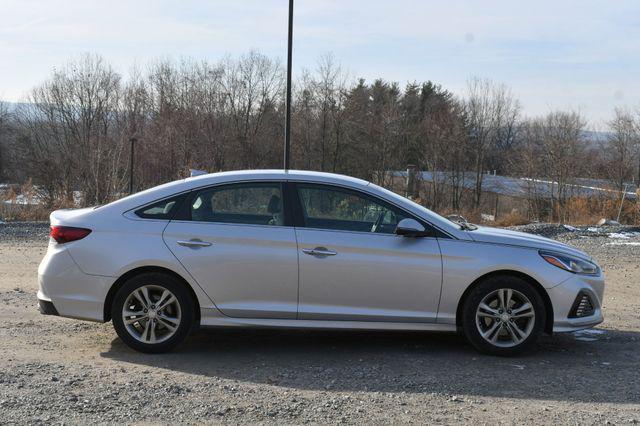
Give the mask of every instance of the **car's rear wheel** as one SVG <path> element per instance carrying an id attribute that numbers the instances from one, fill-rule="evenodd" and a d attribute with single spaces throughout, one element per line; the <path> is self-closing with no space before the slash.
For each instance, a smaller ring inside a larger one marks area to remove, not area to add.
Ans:
<path id="1" fill-rule="evenodd" d="M 145 273 L 129 279 L 116 293 L 112 307 L 112 318 L 115 330 L 120 338 L 129 346 L 139 351 L 149 353 L 157 353 L 169 351 L 181 343 L 188 335 L 193 324 L 194 312 L 194 302 L 183 284 L 170 275 L 159 273 Z"/>
<path id="2" fill-rule="evenodd" d="M 463 328 L 466 336 L 473 346 L 482 352 L 494 355 L 505 356 L 511 356 L 521 353 L 533 345 L 544 329 L 545 313 L 544 303 L 538 292 L 527 282 L 520 278 L 512 276 L 495 276 L 487 279 L 476 286 L 468 296 L 465 302 L 463 312 Z"/>

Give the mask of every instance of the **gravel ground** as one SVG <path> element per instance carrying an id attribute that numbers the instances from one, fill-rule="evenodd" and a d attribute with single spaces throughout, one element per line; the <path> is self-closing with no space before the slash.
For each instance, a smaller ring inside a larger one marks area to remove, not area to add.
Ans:
<path id="1" fill-rule="evenodd" d="M 640 266 L 640 229 L 617 227 L 571 230 L 554 225 L 531 225 L 517 229 L 557 238 L 589 252 L 602 264 L 608 279 L 605 300 L 605 323 L 594 331 L 542 337 L 533 352 L 522 357 L 507 359 L 479 355 L 459 336 L 451 334 L 421 333 L 245 330 L 202 331 L 192 337 L 175 353 L 151 356 L 133 352 L 120 342 L 110 324 L 99 324 L 38 315 L 35 300 L 37 266 L 46 249 L 47 223 L 0 225 L 0 419 L 0 423 L 133 423 L 276 423 L 280 424 L 319 423 L 450 423 L 629 424 L 640 423 Z"/>

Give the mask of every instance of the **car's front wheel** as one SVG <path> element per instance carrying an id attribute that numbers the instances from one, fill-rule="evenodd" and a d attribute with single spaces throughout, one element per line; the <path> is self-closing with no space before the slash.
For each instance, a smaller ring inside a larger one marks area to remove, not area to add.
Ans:
<path id="1" fill-rule="evenodd" d="M 527 282 L 520 278 L 512 276 L 493 276 L 482 282 L 472 289 L 464 304 L 463 317 L 463 328 L 466 336 L 473 346 L 482 352 L 494 355 L 508 356 L 517 355 L 533 345 L 544 329 L 545 313 L 544 303 L 538 292 Z"/>
<path id="2" fill-rule="evenodd" d="M 189 293 L 182 284 L 172 276 L 160 273 L 145 273 L 129 279 L 116 293 L 112 307 L 112 319 L 114 327 L 119 337 L 129 346 L 141 352 L 152 353 L 166 352 L 174 348 L 187 337 L 192 327 L 194 316 L 194 303 Z"/>

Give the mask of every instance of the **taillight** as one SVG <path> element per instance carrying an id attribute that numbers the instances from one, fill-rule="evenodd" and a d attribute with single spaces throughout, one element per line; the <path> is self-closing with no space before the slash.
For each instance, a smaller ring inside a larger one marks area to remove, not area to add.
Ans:
<path id="1" fill-rule="evenodd" d="M 91 233 L 91 229 L 79 228 L 75 227 L 57 226 L 50 226 L 50 237 L 54 239 L 57 243 L 61 244 L 70 242 L 82 239 Z"/>

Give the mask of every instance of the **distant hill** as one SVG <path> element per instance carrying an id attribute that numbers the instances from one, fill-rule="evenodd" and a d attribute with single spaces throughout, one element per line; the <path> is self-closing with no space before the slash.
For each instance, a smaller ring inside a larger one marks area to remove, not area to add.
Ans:
<path id="1" fill-rule="evenodd" d="M 0 99 L 0 102 L 7 106 L 7 108 L 9 112 L 13 112 L 17 110 L 20 106 L 26 106 L 31 105 L 27 103 L 15 102 L 4 101 Z"/>
<path id="2" fill-rule="evenodd" d="M 612 134 L 611 132 L 595 131 L 585 130 L 587 131 L 583 131 L 583 135 L 588 142 L 590 146 L 596 148 L 603 144 L 606 144 Z"/>

